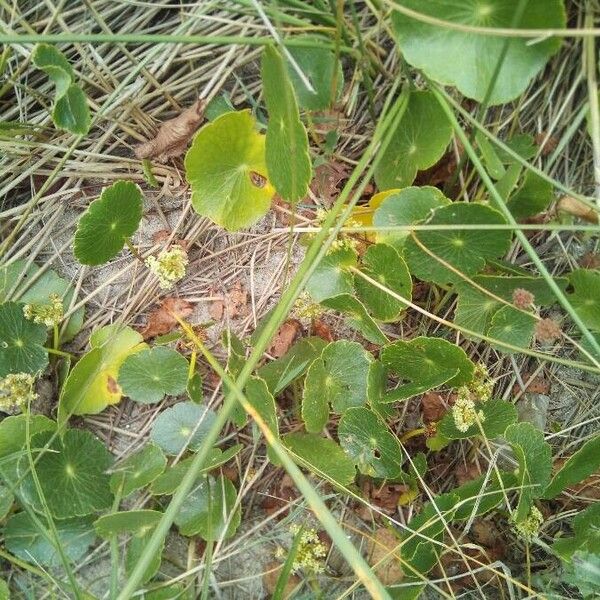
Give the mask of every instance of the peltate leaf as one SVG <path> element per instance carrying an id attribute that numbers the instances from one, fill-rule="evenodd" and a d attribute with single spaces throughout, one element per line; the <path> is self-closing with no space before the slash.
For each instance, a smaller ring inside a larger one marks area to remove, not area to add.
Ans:
<path id="1" fill-rule="evenodd" d="M 162 474 L 166 466 L 166 458 L 162 450 L 155 444 L 150 442 L 140 450 L 130 455 L 114 469 L 110 479 L 110 487 L 114 494 L 120 493 L 120 497 L 125 497 L 134 491 L 144 487 L 149 484 Z"/>
<path id="2" fill-rule="evenodd" d="M 356 267 L 357 259 L 357 254 L 353 249 L 344 247 L 332 251 L 325 255 L 319 262 L 307 283 L 306 288 L 309 293 L 315 302 L 321 302 L 328 298 L 342 294 L 350 294 L 354 291 L 353 286 L 353 276 L 348 267 Z"/>

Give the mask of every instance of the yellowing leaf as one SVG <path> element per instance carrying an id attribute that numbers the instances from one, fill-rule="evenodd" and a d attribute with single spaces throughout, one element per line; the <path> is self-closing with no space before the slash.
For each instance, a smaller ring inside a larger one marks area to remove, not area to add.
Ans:
<path id="1" fill-rule="evenodd" d="M 59 400 L 58 420 L 62 425 L 71 415 L 94 414 L 101 412 L 107 405 L 119 403 L 122 393 L 117 381 L 120 366 L 128 356 L 147 347 L 141 335 L 128 327 L 115 324 L 96 330 L 90 337 L 91 350 L 80 359 L 67 378 Z"/>
<path id="2" fill-rule="evenodd" d="M 275 191 L 268 179 L 265 155 L 265 136 L 256 132 L 255 121 L 249 111 L 225 113 L 199 130 L 185 158 L 186 177 L 191 186 L 193 208 L 200 214 L 207 217 L 226 229 L 232 231 L 251 226 L 267 212 Z"/>
<path id="3" fill-rule="evenodd" d="M 373 226 L 373 216 L 375 211 L 382 203 L 386 198 L 392 194 L 399 192 L 400 188 L 395 188 L 375 193 L 370 199 L 367 204 L 356 206 L 353 210 L 351 220 L 359 224 L 364 227 L 369 227 Z M 374 232 L 370 232 L 366 234 L 366 238 L 373 241 L 376 237 Z"/>

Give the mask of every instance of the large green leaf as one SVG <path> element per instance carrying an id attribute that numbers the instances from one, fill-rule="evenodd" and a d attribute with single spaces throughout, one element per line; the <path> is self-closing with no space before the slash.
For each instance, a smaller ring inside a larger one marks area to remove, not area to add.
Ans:
<path id="1" fill-rule="evenodd" d="M 418 171 L 431 167 L 441 158 L 452 137 L 452 127 L 440 104 L 432 93 L 427 91 L 415 91 L 410 94 L 406 110 L 375 170 L 375 180 L 380 190 L 405 187 L 412 184 Z"/>
<path id="2" fill-rule="evenodd" d="M 299 116 L 297 103 L 293 87 L 288 78 L 284 61 L 276 46 L 270 45 L 263 50 L 261 70 L 264 96 L 269 116 L 266 137 L 266 161 L 269 177 L 277 192 L 287 202 L 296 202 L 306 196 L 312 175 L 312 167 L 309 153 L 308 136 Z"/>
<path id="3" fill-rule="evenodd" d="M 56 127 L 77 134 L 86 134 L 89 130 L 91 123 L 91 119 L 85 95 L 79 86 L 74 82 L 75 76 L 73 69 L 65 57 L 54 45 L 38 44 L 32 55 L 33 64 L 46 73 L 55 85 L 55 100 L 52 115 L 53 121 Z"/>
<path id="4" fill-rule="evenodd" d="M 99 198 L 93 201 L 79 220 L 74 240 L 74 255 L 82 264 L 91 265 L 103 264 L 114 257 L 122 250 L 126 240 L 136 232 L 142 216 L 142 191 L 134 182 L 118 180 L 109 187 L 104 188 Z"/>
<path id="5" fill-rule="evenodd" d="M 15 302 L 6 302 L 0 305 L 0 378 L 12 373 L 25 373 L 36 374 L 43 370 L 48 363 L 48 354 L 44 347 L 47 337 L 47 328 L 43 325 L 34 323 L 26 319 L 23 313 L 23 305 Z"/>
<path id="6" fill-rule="evenodd" d="M 124 394 L 128 396 L 134 401 L 148 404 L 159 402 L 166 395 L 176 396 L 183 393 L 186 389 L 189 365 L 186 359 L 179 353 L 169 348 L 160 346 L 153 348 L 147 348 L 128 356 L 124 361 L 119 370 L 118 383 Z"/>
<path id="7" fill-rule="evenodd" d="M 47 567 L 58 567 L 62 564 L 59 552 L 42 532 L 28 513 L 21 512 L 14 515 L 7 521 L 4 533 L 5 537 L 5 544 L 8 551 L 26 562 Z M 55 525 L 62 550 L 68 559 L 74 562 L 82 558 L 96 539 L 95 533 L 90 518 L 83 519 L 69 519 L 57 521 Z M 42 517 L 38 517 L 43 526 L 48 530 L 47 525 Z"/>
<path id="8" fill-rule="evenodd" d="M 112 465 L 112 456 L 103 444 L 90 431 L 70 429 L 65 432 L 62 438 L 57 436 L 50 443 L 53 433 L 47 431 L 36 434 L 31 441 L 32 448 L 41 448 L 48 444 L 48 450 L 36 459 L 35 468 L 41 489 L 50 512 L 59 519 L 88 515 L 110 507 L 113 497 L 109 483 L 110 478 L 106 471 Z M 30 468 L 28 457 L 24 456 L 18 462 L 18 472 L 20 477 L 24 477 L 21 489 L 25 500 L 39 512 L 43 512 L 43 504 L 38 494 Z"/>
<path id="9" fill-rule="evenodd" d="M 185 158 L 186 177 L 191 186 L 193 208 L 200 214 L 209 218 L 226 229 L 232 231 L 251 226 L 268 211 L 275 191 L 267 178 L 267 168 L 265 160 L 265 136 L 256 132 L 256 123 L 249 111 L 225 113 L 212 122 L 206 125 L 197 133 Z"/>
<path id="10" fill-rule="evenodd" d="M 418 223 L 430 217 L 433 210 L 450 204 L 450 200 L 445 197 L 441 191 L 434 187 L 424 186 L 422 187 L 409 187 L 388 195 L 375 210 L 373 217 L 373 225 L 383 228 L 377 231 L 376 236 L 378 241 L 390 244 L 399 249 L 403 246 L 411 231 L 386 231 L 384 228 L 405 226 Z"/>
<path id="11" fill-rule="evenodd" d="M 384 244 L 377 244 L 369 247 L 362 258 L 362 271 L 371 278 L 397 294 L 411 301 L 412 291 L 412 280 L 406 264 L 394 247 Z M 357 275 L 355 279 L 356 292 L 359 298 L 374 318 L 383 321 L 396 321 L 406 305 Z"/>
<path id="12" fill-rule="evenodd" d="M 569 273 L 569 280 L 574 289 L 573 293 L 569 295 L 569 300 L 573 306 L 578 315 L 589 329 L 600 332 L 600 271 L 594 270 L 579 269 Z"/>
<path id="13" fill-rule="evenodd" d="M 283 443 L 302 464 L 312 471 L 342 486 L 346 486 L 353 482 L 356 474 L 355 467 L 352 461 L 344 452 L 342 448 L 331 439 L 321 437 L 317 434 L 311 433 L 290 433 L 282 437 Z"/>
<path id="14" fill-rule="evenodd" d="M 35 264 L 23 259 L 14 262 L 0 269 L 0 303 L 10 299 L 29 304 L 48 304 L 50 294 L 56 294 L 61 297 L 64 311 L 68 309 L 75 293 L 73 286 L 66 280 L 58 276 L 55 271 L 48 269 L 39 275 L 41 269 Z M 61 338 L 62 343 L 69 341 L 78 333 L 82 326 L 84 315 L 84 307 L 82 306 L 73 313 L 69 319 Z"/>
<path id="15" fill-rule="evenodd" d="M 134 491 L 144 487 L 152 482 L 162 474 L 166 466 L 166 458 L 162 450 L 155 444 L 150 442 L 140 450 L 130 455 L 114 469 L 110 479 L 110 485 L 111 489 L 115 494 L 119 493 L 121 497 L 126 497 Z"/>
<path id="16" fill-rule="evenodd" d="M 344 78 L 341 63 L 331 50 L 319 43 L 323 39 L 315 36 L 300 36 L 295 36 L 296 40 L 314 41 L 314 45 L 309 47 L 289 47 L 288 50 L 296 63 L 310 83 L 314 91 L 309 90 L 295 69 L 287 62 L 288 74 L 296 93 L 299 104 L 302 108 L 314 111 L 325 110 L 337 100 L 343 87 Z"/>
<path id="17" fill-rule="evenodd" d="M 372 361 L 371 355 L 357 342 L 345 341 L 337 341 L 329 344 L 323 351 L 321 357 L 315 360 L 310 366 L 306 376 L 302 410 L 302 416 L 309 431 L 316 432 L 320 431 L 326 422 L 330 406 L 335 413 L 341 414 L 348 408 L 352 406 L 363 406 L 366 402 L 366 389 L 369 366 Z"/>
<path id="18" fill-rule="evenodd" d="M 127 326 L 115 324 L 95 330 L 90 337 L 91 350 L 80 359 L 70 373 L 62 389 L 59 401 L 58 416 L 59 423 L 65 423 L 71 415 L 92 414 L 99 413 L 108 405 L 118 403 L 123 395 L 117 383 L 119 370 L 123 362 L 128 356 L 145 348 L 142 336 Z"/>
<path id="19" fill-rule="evenodd" d="M 190 402 L 180 402 L 162 412 L 155 421 L 150 436 L 152 440 L 168 454 L 176 455 L 187 448 L 193 451 L 200 445 L 216 418 L 215 413 L 206 407 Z"/>
<path id="20" fill-rule="evenodd" d="M 550 445 L 545 441 L 543 433 L 529 423 L 522 422 L 511 425 L 507 428 L 504 434 L 506 440 L 511 446 L 519 465 L 518 478 L 518 483 L 521 487 L 519 500 L 515 518 L 517 522 L 525 519 L 529 513 L 534 499 L 542 496 L 549 483 L 552 469 L 552 453 Z"/>
<path id="21" fill-rule="evenodd" d="M 198 535 L 207 541 L 216 541 L 221 538 L 225 539 L 234 535 L 241 520 L 241 507 L 236 503 L 237 493 L 233 484 L 223 476 L 216 478 L 205 476 L 188 495 L 176 516 L 174 521 L 182 535 L 189 536 L 194 536 Z"/>
<path id="22" fill-rule="evenodd" d="M 501 256 L 509 250 L 512 233 L 506 230 L 460 229 L 460 224 L 484 225 L 489 224 L 506 224 L 503 216 L 497 211 L 485 205 L 456 202 L 450 205 L 436 209 L 428 223 L 434 225 L 447 225 L 449 229 L 421 231 L 414 233 L 419 242 L 438 258 L 444 261 L 464 275 L 471 276 L 482 270 L 487 260 Z M 406 241 L 404 257 L 412 274 L 420 279 L 441 284 L 463 280 L 460 276 L 445 266 L 418 246 L 412 237 Z"/>
<path id="23" fill-rule="evenodd" d="M 514 424 L 517 418 L 517 412 L 514 406 L 508 402 L 500 400 L 490 400 L 476 406 L 476 410 L 483 412 L 483 420 L 481 424 L 481 428 L 486 438 L 493 439 L 503 435 L 505 431 L 510 425 Z M 438 424 L 437 433 L 449 440 L 464 439 L 481 435 L 481 431 L 476 422 L 464 432 L 457 429 L 453 416 L 450 410 L 441 420 Z"/>
<path id="24" fill-rule="evenodd" d="M 530 80 L 539 73 L 551 56 L 558 50 L 560 43 L 558 38 L 547 37 L 532 43 L 529 39 L 520 37 L 505 37 L 451 28 L 442 25 L 426 23 L 396 10 L 392 16 L 396 38 L 404 59 L 413 66 L 422 70 L 430 77 L 440 83 L 454 85 L 465 95 L 481 102 L 487 99 L 490 104 L 500 104 L 515 99 L 525 90 Z M 529 0 L 518 23 L 513 23 L 519 0 L 455 0 L 451 2 L 444 0 L 396 0 L 397 4 L 426 16 L 460 25 L 497 28 L 525 28 L 530 29 L 563 28 L 565 24 L 565 11 L 561 0 Z M 501 60 L 503 65 L 497 73 L 497 67 Z M 488 97 L 488 92 L 495 78 L 495 83 Z"/>
<path id="25" fill-rule="evenodd" d="M 307 283 L 306 288 L 310 295 L 316 302 L 320 302 L 328 298 L 342 294 L 350 294 L 354 291 L 353 286 L 354 277 L 348 268 L 356 266 L 357 260 L 357 253 L 351 248 L 343 247 L 332 251 L 325 255 L 316 266 Z"/>
<path id="26" fill-rule="evenodd" d="M 358 467 L 359 471 L 372 477 L 393 479 L 400 475 L 403 460 L 401 447 L 397 437 L 389 431 L 384 421 L 373 412 L 365 407 L 357 407 L 346 410 L 339 422 L 338 435 L 341 446 Z"/>

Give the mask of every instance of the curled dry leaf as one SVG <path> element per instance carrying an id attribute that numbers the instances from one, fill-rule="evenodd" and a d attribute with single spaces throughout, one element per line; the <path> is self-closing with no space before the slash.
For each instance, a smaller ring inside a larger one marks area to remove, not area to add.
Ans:
<path id="1" fill-rule="evenodd" d="M 269 516 L 281 511 L 277 518 L 279 520 L 283 518 L 287 515 L 289 508 L 289 504 L 299 497 L 299 493 L 292 480 L 287 474 L 283 474 L 280 478 L 277 479 L 271 487 L 269 495 L 264 495 L 261 506 Z M 288 507 L 288 510 L 280 510 L 286 507 Z"/>
<path id="2" fill-rule="evenodd" d="M 311 326 L 312 334 L 319 337 L 327 342 L 331 342 L 335 340 L 333 333 L 329 325 L 328 325 L 322 320 L 317 318 L 312 320 Z"/>
<path id="3" fill-rule="evenodd" d="M 189 316 L 192 312 L 193 308 L 193 304 L 186 300 L 172 297 L 166 297 L 159 306 L 150 313 L 146 327 L 140 331 L 145 340 L 160 335 L 166 334 L 173 330 L 178 324 L 174 314 L 183 319 Z"/>
<path id="4" fill-rule="evenodd" d="M 564 196 L 558 201 L 557 208 L 560 211 L 565 212 L 581 219 L 595 224 L 600 223 L 600 213 L 595 209 L 589 206 L 577 199 L 569 196 Z"/>
<path id="5" fill-rule="evenodd" d="M 399 547 L 400 541 L 389 529 L 382 527 L 375 531 L 373 535 L 368 539 L 368 563 L 374 568 L 374 572 L 384 585 L 392 585 L 400 582 L 404 576 L 400 560 L 400 551 Z"/>
<path id="6" fill-rule="evenodd" d="M 381 484 L 377 484 L 370 479 L 365 478 L 361 484 L 361 488 L 364 496 L 368 501 L 370 505 L 374 505 L 383 512 L 389 515 L 394 515 L 397 511 L 401 495 L 409 491 L 409 486 L 404 484 L 389 483 Z M 361 516 L 366 520 L 370 519 L 370 512 L 367 508 L 367 512 Z M 361 506 L 365 506 L 361 502 Z"/>
<path id="7" fill-rule="evenodd" d="M 266 592 L 270 597 L 274 593 L 280 573 L 284 565 L 275 561 L 265 564 L 265 571 L 263 574 L 263 584 Z M 292 598 L 292 595 L 296 587 L 302 582 L 298 575 L 292 573 L 289 578 L 283 591 L 283 599 Z"/>
<path id="8" fill-rule="evenodd" d="M 273 358 L 280 358 L 286 353 L 295 342 L 298 339 L 302 336 L 303 330 L 301 322 L 296 319 L 290 319 L 283 323 L 274 337 L 267 351 Z"/>
<path id="9" fill-rule="evenodd" d="M 482 472 L 480 466 L 475 462 L 467 462 L 469 463 L 460 462 L 457 466 L 454 472 L 455 477 L 457 486 L 459 486 L 476 479 L 481 476 Z"/>
<path id="10" fill-rule="evenodd" d="M 203 100 L 199 99 L 191 106 L 174 118 L 166 121 L 161 125 L 155 138 L 137 146 L 135 150 L 136 157 L 140 159 L 154 159 L 164 163 L 168 158 L 177 157 L 184 153 L 191 138 L 200 125 L 203 119 L 205 104 Z"/>

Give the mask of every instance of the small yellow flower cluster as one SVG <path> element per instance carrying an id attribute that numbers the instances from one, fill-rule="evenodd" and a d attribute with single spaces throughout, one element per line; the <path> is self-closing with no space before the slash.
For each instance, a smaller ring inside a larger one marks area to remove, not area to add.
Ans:
<path id="1" fill-rule="evenodd" d="M 542 513 L 534 506 L 532 506 L 528 516 L 524 520 L 517 522 L 513 522 L 513 527 L 516 533 L 525 540 L 529 541 L 538 534 L 540 527 L 544 520 Z"/>
<path id="2" fill-rule="evenodd" d="M 452 408 L 452 413 L 456 427 L 460 432 L 465 432 L 474 424 L 479 420 L 479 422 L 483 422 L 485 418 L 482 411 L 477 411 L 475 403 L 471 397 L 471 394 L 466 386 L 464 386 L 458 389 L 458 396 L 455 403 Z"/>
<path id="3" fill-rule="evenodd" d="M 38 396 L 34 390 L 35 377 L 26 373 L 19 373 L 17 374 L 9 374 L 0 380 L 0 410 L 7 411 L 16 407 L 20 409 L 31 401 L 35 400 Z"/>
<path id="4" fill-rule="evenodd" d="M 329 254 L 340 249 L 348 249 L 353 250 L 358 246 L 358 241 L 348 234 L 341 233 L 337 239 L 333 241 L 327 252 Z M 315 215 L 315 219 L 318 224 L 322 224 L 327 216 L 328 212 L 321 208 L 317 208 Z M 344 224 L 344 227 L 362 227 L 362 224 L 352 219 L 348 219 Z"/>
<path id="5" fill-rule="evenodd" d="M 491 399 L 495 382 L 490 377 L 486 366 L 481 363 L 477 363 L 475 366 L 473 379 L 467 386 L 469 390 L 479 402 L 486 402 Z"/>
<path id="6" fill-rule="evenodd" d="M 53 327 L 58 325 L 64 317 L 64 311 L 61 297 L 57 294 L 49 294 L 49 304 L 25 304 L 23 308 L 23 313 L 26 319 L 31 320 L 35 323 L 44 325 L 48 327 Z"/>
<path id="7" fill-rule="evenodd" d="M 322 314 L 323 310 L 319 304 L 314 303 L 309 293 L 306 291 L 299 295 L 294 304 L 292 309 L 291 314 L 297 318 L 308 318 L 312 319 L 316 318 Z"/>
<path id="8" fill-rule="evenodd" d="M 294 572 L 301 569 L 313 573 L 319 573 L 324 570 L 323 561 L 327 554 L 327 548 L 320 540 L 314 528 L 309 528 L 302 531 L 295 559 L 292 566 Z M 293 524 L 290 528 L 290 532 L 295 536 L 300 532 L 300 525 Z"/>
<path id="9" fill-rule="evenodd" d="M 183 248 L 178 245 L 174 245 L 170 250 L 162 251 L 157 257 L 151 256 L 145 259 L 145 265 L 158 277 L 160 289 L 170 289 L 174 284 L 185 276 L 188 259 L 187 254 Z"/>

